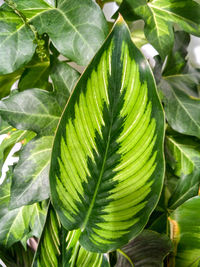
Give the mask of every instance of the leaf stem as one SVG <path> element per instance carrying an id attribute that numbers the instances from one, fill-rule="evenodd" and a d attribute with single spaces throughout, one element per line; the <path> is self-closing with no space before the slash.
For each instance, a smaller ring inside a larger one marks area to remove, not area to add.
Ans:
<path id="1" fill-rule="evenodd" d="M 23 13 L 18 10 L 17 7 L 16 3 L 13 2 L 13 0 L 4 0 L 7 5 L 20 17 L 24 24 L 28 26 L 31 30 L 33 33 L 37 42 L 38 38 L 38 34 L 34 26 L 29 24 L 26 17 L 25 17 Z"/>
<path id="2" fill-rule="evenodd" d="M 117 249 L 117 251 L 121 254 L 128 260 L 132 267 L 134 267 L 134 263 L 132 261 L 129 256 L 120 249 Z"/>

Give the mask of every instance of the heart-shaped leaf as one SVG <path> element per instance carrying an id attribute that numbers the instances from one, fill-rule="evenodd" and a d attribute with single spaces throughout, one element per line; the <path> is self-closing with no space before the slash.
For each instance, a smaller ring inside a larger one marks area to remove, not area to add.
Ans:
<path id="1" fill-rule="evenodd" d="M 5 3 L 0 9 L 0 16 L 1 20 L 0 25 L 0 74 L 6 74 L 12 72 L 30 61 L 35 51 L 36 45 L 35 41 L 36 37 L 34 33 L 35 29 L 40 34 L 47 33 L 53 43 L 60 53 L 79 64 L 86 65 L 91 59 L 104 40 L 107 34 L 107 24 L 104 16 L 101 10 L 95 2 L 91 0 L 78 1 L 80 0 L 58 0 L 56 6 L 41 0 L 29 1 L 22 0 L 13 2 L 10 9 Z M 32 31 L 30 25 L 35 27 L 34 31 Z"/>
<path id="2" fill-rule="evenodd" d="M 59 124 L 53 148 L 50 175 L 50 187 L 53 204 L 60 217 L 62 223 L 67 230 L 81 228 L 80 242 L 83 247 L 93 252 L 105 252 L 123 245 L 130 239 L 138 234 L 145 225 L 150 214 L 158 201 L 163 181 L 164 168 L 163 163 L 163 136 L 164 120 L 162 107 L 158 98 L 151 70 L 146 60 L 132 42 L 128 29 L 122 18 L 119 18 L 112 32 L 77 84 L 66 107 Z"/>

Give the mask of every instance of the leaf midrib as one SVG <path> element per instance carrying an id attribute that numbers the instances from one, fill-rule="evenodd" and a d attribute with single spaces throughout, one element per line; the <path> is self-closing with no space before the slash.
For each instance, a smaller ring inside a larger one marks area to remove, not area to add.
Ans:
<path id="1" fill-rule="evenodd" d="M 183 155 L 184 153 L 184 155 L 188 160 L 189 161 L 194 165 L 194 162 L 190 159 L 192 158 L 189 158 L 187 154 L 183 151 L 179 144 L 174 141 L 173 139 L 168 136 L 166 137 L 172 144 L 173 142 L 173 145 L 179 149 L 182 153 Z"/>
<path id="2" fill-rule="evenodd" d="M 193 23 L 191 24 L 196 24 L 195 22 L 190 20 L 175 13 L 169 11 L 165 9 L 159 8 L 159 7 L 154 5 L 150 3 L 148 3 L 148 6 L 150 6 L 154 9 L 160 10 L 161 12 L 166 13 L 175 17 L 181 20 L 188 22 L 189 24 Z M 163 20 L 167 21 L 165 18 L 165 16 L 163 16 Z"/>
<path id="3" fill-rule="evenodd" d="M 92 49 L 92 48 L 88 42 L 83 36 L 71 22 L 67 16 L 62 10 L 58 8 L 55 8 L 51 7 L 53 8 L 43 9 L 41 9 L 45 11 L 43 11 L 38 13 L 34 16 L 29 19 L 27 19 L 27 21 L 28 23 L 32 21 L 34 19 L 40 16 L 42 15 L 40 14 L 51 12 L 49 11 L 55 10 L 61 14 L 65 19 L 68 23 L 73 29 L 80 37 L 88 47 L 90 51 L 91 50 L 94 54 L 94 49 Z M 5 39 L 4 40 L 1 44 L 0 47 L 10 38 L 15 34 L 21 30 L 22 28 L 27 26 L 27 25 L 23 23 L 18 29 L 17 27 L 17 30 L 13 32 Z"/>
<path id="4" fill-rule="evenodd" d="M 3 112 L 1 111 L 9 113 L 13 113 L 21 115 L 30 116 L 31 114 L 31 117 L 45 117 L 52 118 L 56 119 L 56 120 L 60 118 L 59 116 L 49 114 L 45 115 L 47 114 L 38 113 L 40 114 L 33 113 L 23 112 L 10 110 L 2 109 L 0 107 L 0 112 Z"/>
<path id="5" fill-rule="evenodd" d="M 198 127 L 196 128 L 200 128 L 200 125 L 195 121 L 186 108 L 182 102 L 180 101 L 173 88 L 171 86 L 171 91 L 172 91 L 174 95 L 177 100 L 177 101 L 187 114 L 191 120 L 191 121 L 195 122 L 193 123 Z"/>
<path id="6" fill-rule="evenodd" d="M 102 166 L 98 180 L 93 197 L 87 213 L 85 219 L 85 220 L 82 227 L 83 231 L 85 229 L 87 224 L 93 208 L 95 203 L 96 197 L 97 196 L 99 187 L 101 183 L 102 177 L 104 172 L 105 164 L 107 159 L 108 151 L 110 143 L 110 139 L 112 127 L 113 121 L 113 111 L 112 113 L 112 118 L 109 129 L 108 137 L 108 141 L 107 143 L 105 152 L 103 161 Z"/>

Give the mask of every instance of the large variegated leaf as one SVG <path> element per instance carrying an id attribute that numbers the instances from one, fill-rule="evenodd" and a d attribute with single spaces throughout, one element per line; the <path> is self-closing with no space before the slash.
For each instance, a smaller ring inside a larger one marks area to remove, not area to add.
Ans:
<path id="1" fill-rule="evenodd" d="M 200 214 L 199 210 L 200 204 L 200 195 L 187 201 L 176 209 L 170 216 L 171 236 L 174 242 L 175 248 L 175 253 L 174 258 L 171 259 L 173 263 L 169 266 L 186 267 L 190 266 L 195 267 L 199 267 L 200 261 Z"/>
<path id="2" fill-rule="evenodd" d="M 94 1 L 90 0 L 78 1 L 80 0 L 60 0 L 56 1 L 56 5 L 49 4 L 43 0 L 34 0 L 30 1 L 24 0 L 16 0 L 10 9 L 5 5 L 2 6 L 0 10 L 0 59 L 0 74 L 4 74 L 12 72 L 29 61 L 33 55 L 36 47 L 35 37 L 27 23 L 32 24 L 40 34 L 47 33 L 55 46 L 61 54 L 80 64 L 86 65 L 101 45 L 107 34 L 107 26 L 106 21 L 101 10 Z M 22 14 L 21 17 L 14 13 L 13 9 Z M 26 18 L 26 24 L 24 23 L 23 18 Z"/>
<path id="3" fill-rule="evenodd" d="M 177 23 L 181 28 L 187 32 L 195 35 L 200 36 L 200 5 L 196 2 L 192 0 L 153 0 L 149 1 L 145 0 L 124 0 L 119 8 L 119 12 L 126 18 L 132 20 L 136 19 L 141 18 L 145 21 L 145 34 L 149 42 L 157 49 L 163 59 L 168 54 L 173 46 L 174 33 L 173 35 L 173 23 Z"/>
<path id="4" fill-rule="evenodd" d="M 163 113 L 157 94 L 153 77 L 149 66 L 139 51 L 132 42 L 129 31 L 121 17 L 116 24 L 109 37 L 86 70 L 74 90 L 62 116 L 56 135 L 53 148 L 50 175 L 50 186 L 53 203 L 61 219 L 62 224 L 69 230 L 81 228 L 80 242 L 83 247 L 91 251 L 104 252 L 123 245 L 131 238 L 139 233 L 144 226 L 159 197 L 163 179 L 163 128 L 164 124 Z"/>
<path id="5" fill-rule="evenodd" d="M 53 209 L 51 205 L 50 205 L 48 214 L 46 222 L 36 255 L 34 260 L 33 267 L 54 267 L 65 266 L 88 267 L 93 267 L 91 266 L 100 267 L 108 267 L 108 262 L 103 254 L 94 253 L 87 251 L 82 247 L 80 245 L 78 240 L 80 235 L 80 231 L 78 230 L 67 232 L 62 226 L 57 215 Z"/>

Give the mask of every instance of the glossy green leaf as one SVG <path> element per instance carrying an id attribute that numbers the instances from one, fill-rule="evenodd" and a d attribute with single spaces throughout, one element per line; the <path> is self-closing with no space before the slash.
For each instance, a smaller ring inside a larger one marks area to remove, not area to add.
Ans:
<path id="1" fill-rule="evenodd" d="M 98 6 L 91 0 L 80 1 L 78 0 L 57 0 L 57 7 L 53 6 L 42 0 L 32 1 L 19 0 L 14 1 L 15 9 L 20 16 L 11 11 L 13 10 L 8 8 L 4 5 L 0 13 L 0 56 L 1 60 L 0 67 L 0 74 L 4 74 L 12 72 L 32 59 L 36 47 L 35 35 L 28 24 L 32 24 L 40 34 L 47 33 L 55 46 L 59 52 L 79 64 L 86 65 L 98 49 L 104 40 L 107 34 L 107 24 L 102 12 Z M 26 25 L 23 21 L 23 17 L 25 17 L 27 22 Z"/>
<path id="2" fill-rule="evenodd" d="M 121 249 L 118 253 L 118 258 L 117 262 L 116 267 L 132 267 L 130 266 L 139 267 L 163 267 L 163 261 L 167 254 L 172 251 L 172 243 L 167 235 L 162 235 L 154 231 L 144 230 L 141 234 L 131 241 Z"/>
<path id="3" fill-rule="evenodd" d="M 166 136 L 166 153 L 168 157 L 168 161 L 174 170 L 174 174 L 181 178 L 177 182 L 176 186 L 173 191 L 170 199 L 169 200 L 169 204 L 170 208 L 175 208 L 190 198 L 197 195 L 199 187 L 200 181 L 200 146 L 198 142 L 196 142 L 191 138 L 186 137 L 178 135 L 176 136 Z"/>
<path id="4" fill-rule="evenodd" d="M 34 88 L 48 89 L 49 82 L 48 81 L 50 70 L 50 62 L 48 61 L 42 61 L 44 62 L 40 62 L 28 68 L 26 68 L 21 77 L 18 85 L 19 91 L 22 91 L 27 89 Z"/>
<path id="5" fill-rule="evenodd" d="M 164 95 L 164 107 L 168 123 L 172 128 L 178 132 L 183 134 L 195 136 L 200 138 L 200 112 L 197 111 L 200 109 L 200 99 L 190 96 L 182 90 L 184 88 L 180 88 L 178 82 L 171 83 L 166 79 L 161 82 L 160 87 Z"/>
<path id="6" fill-rule="evenodd" d="M 175 246 L 175 258 L 171 261 L 173 261 L 174 266 L 179 267 L 189 267 L 187 266 L 198 267 L 199 266 L 200 258 L 200 214 L 199 210 L 200 204 L 200 195 L 187 201 L 179 207 L 170 215 L 171 233 Z"/>
<path id="7" fill-rule="evenodd" d="M 5 181 L 0 187 L 0 244 L 4 246 L 9 247 L 13 244 L 21 240 L 26 236 L 26 240 L 33 234 L 39 238 L 42 230 L 46 215 L 46 211 L 45 207 L 41 207 L 39 203 L 29 206 L 25 206 L 17 209 L 11 210 L 9 209 L 10 191 L 10 177 L 6 177 Z M 7 175 L 11 175 L 10 173 Z"/>
<path id="8" fill-rule="evenodd" d="M 53 148 L 50 175 L 50 187 L 53 204 L 60 217 L 62 223 L 67 230 L 81 229 L 80 243 L 86 249 L 96 252 L 105 252 L 123 245 L 130 239 L 138 234 L 145 225 L 150 214 L 158 201 L 162 185 L 164 168 L 163 163 L 163 128 L 164 124 L 163 111 L 158 98 L 152 73 L 148 64 L 140 52 L 132 42 L 128 28 L 120 17 L 111 34 L 84 73 L 75 88 L 62 116 L 56 135 Z"/>
<path id="9" fill-rule="evenodd" d="M 198 97 L 200 96 L 199 88 L 200 80 L 200 73 L 199 69 L 196 69 L 187 64 L 184 69 L 183 72 L 179 73 L 169 74 L 171 75 L 165 75 L 165 73 L 162 74 L 163 76 L 164 81 L 168 83 L 173 87 L 175 87 L 183 91 L 191 96 Z M 177 67 L 175 67 L 176 69 L 177 72 Z"/>
<path id="10" fill-rule="evenodd" d="M 31 130 L 37 133 L 43 133 L 43 135 L 50 135 L 54 134 L 60 115 L 62 110 L 57 100 L 54 95 L 46 91 L 38 89 L 27 90 L 19 93 L 17 93 L 2 101 L 0 101 L 0 116 L 7 121 L 12 125 L 18 129 Z"/>
<path id="11" fill-rule="evenodd" d="M 158 51 L 163 59 L 170 51 L 172 49 L 174 36 L 172 27 L 173 23 L 177 23 L 181 28 L 187 32 L 195 35 L 200 36 L 200 5 L 196 2 L 192 0 L 155 0 L 151 1 L 143 0 L 124 0 L 122 4 L 119 9 L 119 11 L 126 19 L 126 13 L 128 19 L 134 19 L 142 18 L 145 22 L 145 34 L 148 40 Z"/>
<path id="12" fill-rule="evenodd" d="M 0 59 L 1 57 L 0 64 L 0 75 L 10 73 L 18 69 L 23 66 L 30 61 L 33 55 L 36 45 L 33 41 L 34 39 L 34 35 L 30 28 L 26 25 L 18 15 L 11 11 L 3 11 L 0 6 Z"/>
<path id="13" fill-rule="evenodd" d="M 72 90 L 80 75 L 79 74 L 76 70 L 71 67 L 65 62 L 60 62 L 56 60 L 53 66 L 51 71 L 50 76 L 52 80 L 55 92 L 58 100 L 61 107 L 64 108 L 65 105 L 68 98 L 69 97 Z"/>
<path id="14" fill-rule="evenodd" d="M 80 234 L 79 231 L 74 231 L 68 232 L 62 227 L 58 217 L 53 209 L 51 205 L 48 213 L 46 222 L 41 239 L 40 238 L 39 246 L 37 250 L 33 265 L 35 267 L 54 267 L 65 266 L 88 267 L 93 267 L 91 266 L 100 267 L 107 267 L 108 263 L 106 259 L 102 254 L 94 253 L 87 251 L 82 247 L 81 248 L 78 239 Z M 78 247 L 78 252 L 76 248 L 76 247 Z"/>
<path id="15" fill-rule="evenodd" d="M 8 96 L 10 93 L 11 88 L 14 83 L 19 79 L 22 72 L 22 70 L 19 70 L 15 72 L 10 74 L 2 75 L 0 77 L 0 99 L 2 99 L 4 97 Z"/>
<path id="16" fill-rule="evenodd" d="M 49 181 L 48 177 L 51 152 L 52 148 L 53 138 L 52 136 L 43 136 L 45 137 L 36 138 L 31 141 L 25 146 L 21 152 L 19 161 L 14 169 L 13 176 L 11 191 L 11 202 L 10 207 L 15 208 L 41 201 L 49 197 Z"/>
<path id="17" fill-rule="evenodd" d="M 45 199 L 49 197 L 49 170 L 50 158 L 52 149 L 53 141 L 53 136 L 43 136 L 39 138 L 36 138 L 27 144 L 23 149 L 19 155 L 19 161 L 17 165 L 14 170 L 14 175 L 12 183 L 11 192 L 11 207 L 14 208 L 19 207 L 24 205 L 28 205 Z M 64 62 L 56 62 L 53 68 L 51 77 L 53 81 L 55 93 L 53 94 L 46 94 L 56 99 L 59 103 L 60 108 L 63 108 L 67 101 L 69 96 L 69 92 L 70 92 L 79 76 L 78 72 L 73 69 L 68 65 Z M 32 110 L 38 110 L 37 102 L 33 102 Z M 48 102 L 43 101 L 48 110 Z M 52 106 L 52 111 L 54 108 Z"/>

